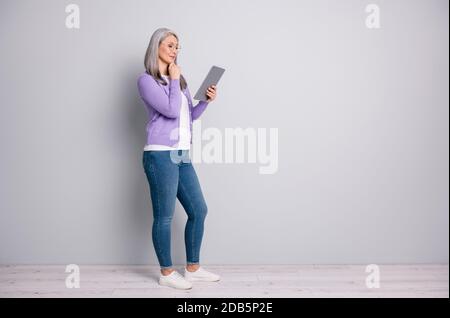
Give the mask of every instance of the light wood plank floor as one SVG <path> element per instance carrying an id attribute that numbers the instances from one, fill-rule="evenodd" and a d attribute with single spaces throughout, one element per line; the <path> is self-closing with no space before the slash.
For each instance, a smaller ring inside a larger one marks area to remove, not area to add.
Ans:
<path id="1" fill-rule="evenodd" d="M 379 265 L 380 273 L 380 288 L 366 288 L 366 265 L 360 265 L 204 265 L 205 269 L 221 274 L 222 280 L 217 283 L 196 282 L 191 290 L 183 291 L 157 285 L 159 270 L 157 266 L 89 265 L 80 265 L 80 288 L 67 288 L 65 282 L 68 275 L 65 271 L 65 265 L 0 265 L 0 297 L 156 297 L 194 298 L 201 297 L 224 297 L 228 298 L 279 297 L 299 298 L 310 297 L 437 297 L 449 298 L 449 264 L 436 264 L 434 265 Z M 181 271 L 182 265 L 175 267 Z"/>

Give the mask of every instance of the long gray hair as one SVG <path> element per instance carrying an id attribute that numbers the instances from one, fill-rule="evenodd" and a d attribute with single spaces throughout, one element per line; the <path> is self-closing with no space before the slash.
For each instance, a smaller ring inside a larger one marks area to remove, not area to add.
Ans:
<path id="1" fill-rule="evenodd" d="M 162 41 L 167 37 L 171 35 L 175 36 L 179 42 L 179 39 L 175 32 L 167 28 L 159 28 L 152 35 L 145 55 L 144 64 L 146 71 L 146 73 L 152 76 L 160 83 L 164 85 L 169 84 L 162 77 L 159 68 L 158 58 L 159 56 L 159 47 Z M 181 89 L 185 89 L 187 87 L 187 83 L 184 77 L 180 73 L 180 85 Z M 173 63 L 177 64 L 177 57 Z"/>

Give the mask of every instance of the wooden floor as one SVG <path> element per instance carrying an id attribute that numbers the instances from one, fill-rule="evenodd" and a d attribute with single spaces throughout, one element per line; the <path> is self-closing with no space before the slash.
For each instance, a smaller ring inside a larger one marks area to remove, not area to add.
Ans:
<path id="1" fill-rule="evenodd" d="M 380 288 L 366 288 L 366 266 L 362 265 L 238 265 L 211 266 L 204 265 L 205 269 L 218 273 L 223 279 L 217 283 L 209 283 L 201 282 L 195 283 L 193 288 L 187 292 L 157 285 L 159 271 L 157 266 L 80 265 L 80 288 L 68 289 L 65 283 L 67 274 L 63 265 L 12 265 L 0 266 L 0 297 L 168 297 L 184 298 L 195 297 L 224 297 L 228 298 L 243 297 L 247 298 L 258 297 L 287 297 L 291 298 L 318 297 L 449 297 L 449 264 L 437 265 L 379 265 L 380 273 Z M 182 270 L 182 265 L 175 268 Z"/>

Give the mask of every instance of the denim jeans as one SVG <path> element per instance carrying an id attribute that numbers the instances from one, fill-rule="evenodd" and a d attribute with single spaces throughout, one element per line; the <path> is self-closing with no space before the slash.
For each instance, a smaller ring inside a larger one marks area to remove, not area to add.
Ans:
<path id="1" fill-rule="evenodd" d="M 176 199 L 177 197 L 186 212 L 188 217 L 184 234 L 187 264 L 199 264 L 200 249 L 204 230 L 204 221 L 207 214 L 207 206 L 202 193 L 198 178 L 190 159 L 189 150 L 158 150 L 156 151 L 144 151 L 143 156 L 143 164 L 149 185 L 154 217 L 152 229 L 152 235 L 153 245 L 161 268 L 168 268 L 172 267 L 171 252 L 171 223 L 174 213 Z"/>

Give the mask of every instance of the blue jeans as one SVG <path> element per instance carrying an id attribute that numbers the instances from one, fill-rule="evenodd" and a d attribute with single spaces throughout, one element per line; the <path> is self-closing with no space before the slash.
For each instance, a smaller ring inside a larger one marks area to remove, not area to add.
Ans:
<path id="1" fill-rule="evenodd" d="M 175 208 L 176 198 L 178 198 L 186 212 L 188 217 L 184 232 L 187 264 L 199 264 L 199 258 L 200 250 L 204 229 L 204 221 L 207 214 L 207 208 L 197 176 L 193 166 L 190 161 L 189 150 L 159 150 L 155 151 L 144 151 L 143 156 L 143 164 L 149 185 L 154 217 L 152 229 L 152 238 L 155 251 L 161 268 L 168 268 L 172 267 L 171 253 L 171 223 Z"/>

